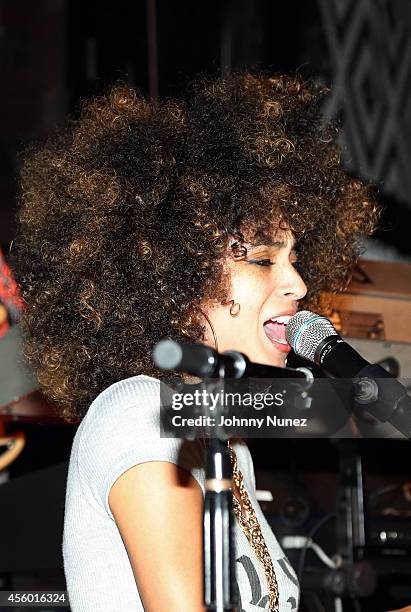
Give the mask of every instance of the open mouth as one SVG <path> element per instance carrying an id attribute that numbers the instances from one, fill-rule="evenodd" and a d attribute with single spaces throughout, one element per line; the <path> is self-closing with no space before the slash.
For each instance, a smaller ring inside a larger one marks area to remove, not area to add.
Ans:
<path id="1" fill-rule="evenodd" d="M 263 326 L 266 335 L 270 342 L 282 350 L 287 351 L 292 350 L 286 339 L 286 327 L 292 315 L 281 315 L 283 316 L 274 317 L 265 322 Z"/>

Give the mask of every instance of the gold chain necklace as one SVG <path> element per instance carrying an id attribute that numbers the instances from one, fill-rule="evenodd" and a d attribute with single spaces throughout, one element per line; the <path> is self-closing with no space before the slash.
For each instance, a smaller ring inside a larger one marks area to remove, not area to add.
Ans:
<path id="1" fill-rule="evenodd" d="M 227 443 L 230 452 L 231 458 L 233 477 L 233 482 L 239 492 L 241 500 L 241 505 L 233 493 L 233 509 L 239 523 L 249 542 L 256 554 L 263 567 L 268 585 L 269 597 L 269 608 L 270 612 L 279 612 L 279 602 L 278 585 L 272 561 L 262 533 L 261 528 L 250 500 L 247 492 L 244 487 L 243 476 L 237 465 L 237 456 L 229 441 Z"/>

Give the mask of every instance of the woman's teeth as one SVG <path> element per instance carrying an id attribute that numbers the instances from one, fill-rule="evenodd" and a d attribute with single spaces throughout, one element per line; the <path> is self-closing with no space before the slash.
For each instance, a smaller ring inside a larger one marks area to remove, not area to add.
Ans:
<path id="1" fill-rule="evenodd" d="M 275 317 L 271 318 L 270 321 L 279 323 L 287 325 L 291 317 L 291 315 L 282 315 L 284 316 Z"/>

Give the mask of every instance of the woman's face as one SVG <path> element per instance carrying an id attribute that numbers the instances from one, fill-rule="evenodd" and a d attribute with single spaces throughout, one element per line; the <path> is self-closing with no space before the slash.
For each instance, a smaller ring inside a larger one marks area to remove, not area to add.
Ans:
<path id="1" fill-rule="evenodd" d="M 291 349 L 285 339 L 285 326 L 288 320 L 298 309 L 298 301 L 306 295 L 307 288 L 301 277 L 295 268 L 296 256 L 294 248 L 294 240 L 290 232 L 282 232 L 277 242 L 257 246 L 244 243 L 247 250 L 246 259 L 235 261 L 231 256 L 227 256 L 226 264 L 231 284 L 229 298 L 234 304 L 224 304 L 212 302 L 203 305 L 201 309 L 207 316 L 213 325 L 217 338 L 219 351 L 236 350 L 244 353 L 253 362 L 283 367 L 287 356 Z M 205 343 L 214 348 L 213 334 L 207 324 Z M 230 306 L 234 315 L 239 310 L 237 316 L 230 316 Z"/>

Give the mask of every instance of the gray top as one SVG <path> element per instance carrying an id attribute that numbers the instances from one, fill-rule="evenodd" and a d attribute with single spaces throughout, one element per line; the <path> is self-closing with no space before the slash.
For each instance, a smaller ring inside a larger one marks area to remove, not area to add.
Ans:
<path id="1" fill-rule="evenodd" d="M 148 461 L 159 460 L 175 463 L 192 474 L 205 494 L 202 442 L 160 437 L 160 382 L 143 374 L 113 384 L 96 397 L 77 430 L 72 446 L 67 483 L 63 543 L 64 567 L 69 598 L 72 612 L 139 612 L 144 611 L 126 549 L 108 504 L 108 498 L 111 487 L 119 476 L 134 465 Z M 239 468 L 243 474 L 245 487 L 253 505 L 274 564 L 280 595 L 280 612 L 290 612 L 298 609 L 299 589 L 295 574 L 266 520 L 255 496 L 255 478 L 251 455 L 245 442 L 234 442 L 233 446 L 237 455 Z M 263 569 L 241 528 L 235 521 L 236 578 L 241 600 L 240 612 L 260 612 L 268 609 L 267 583 Z"/>

